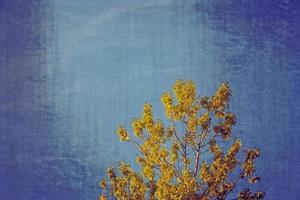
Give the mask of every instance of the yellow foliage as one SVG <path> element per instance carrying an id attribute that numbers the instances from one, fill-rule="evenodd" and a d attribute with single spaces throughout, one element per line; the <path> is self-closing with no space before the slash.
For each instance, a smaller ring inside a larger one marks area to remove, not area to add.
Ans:
<path id="1" fill-rule="evenodd" d="M 129 140 L 129 136 L 126 129 L 121 125 L 120 125 L 117 130 L 117 134 L 119 135 L 120 141 L 128 141 Z"/>
<path id="2" fill-rule="evenodd" d="M 201 97 L 196 94 L 197 88 L 193 81 L 177 80 L 173 86 L 173 94 L 169 92 L 163 93 L 161 100 L 169 124 L 165 125 L 163 121 L 154 119 L 151 104 L 145 103 L 141 117 L 134 118 L 131 125 L 133 134 L 129 134 L 121 124 L 116 131 L 121 141 L 127 141 L 136 146 L 139 152 L 136 158 L 136 162 L 142 169 L 138 172 L 134 171 L 128 164 L 120 163 L 117 174 L 111 167 L 107 171 L 107 178 L 99 183 L 106 193 L 100 196 L 100 200 L 112 197 L 122 200 L 187 200 L 197 200 L 226 199 L 241 179 L 253 184 L 259 181 L 260 177 L 255 174 L 256 170 L 254 164 L 255 159 L 259 157 L 259 149 L 247 149 L 244 161 L 239 161 L 238 156 L 241 146 L 241 141 L 237 138 L 229 145 L 232 138 L 232 129 L 236 122 L 236 117 L 234 113 L 227 111 L 231 93 L 228 83 L 222 83 L 213 96 L 205 96 Z M 264 193 L 260 191 L 253 193 L 246 189 L 237 194 L 237 199 L 243 200 L 254 199 L 263 199 Z M 233 173 L 235 170 L 241 173 Z"/>

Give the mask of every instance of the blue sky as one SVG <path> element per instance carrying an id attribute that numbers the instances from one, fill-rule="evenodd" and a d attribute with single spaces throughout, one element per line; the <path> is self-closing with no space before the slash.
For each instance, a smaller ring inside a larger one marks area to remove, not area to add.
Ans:
<path id="1" fill-rule="evenodd" d="M 105 168 L 116 164 L 119 160 L 133 162 L 132 154 L 134 149 L 120 143 L 115 134 L 116 126 L 120 123 L 129 126 L 131 119 L 140 114 L 144 102 L 153 103 L 156 116 L 163 118 L 162 108 L 159 99 L 162 92 L 169 90 L 176 79 L 192 79 L 197 83 L 200 94 L 211 95 L 222 81 L 228 81 L 232 87 L 233 95 L 231 109 L 238 115 L 238 123 L 235 129 L 236 136 L 241 137 L 246 146 L 260 147 L 263 156 L 257 161 L 258 171 L 262 178 L 261 186 L 267 193 L 266 199 L 296 199 L 299 195 L 299 170 L 300 166 L 299 125 L 300 80 L 299 53 L 299 7 L 295 1 L 208 1 L 102 1 L 30 1 L 26 3 L 18 0 L 0 4 L 1 13 L 0 26 L 2 31 L 0 37 L 1 56 L 0 61 L 0 103 L 0 194 L 6 199 L 95 199 L 99 193 L 98 181 L 103 175 Z"/>

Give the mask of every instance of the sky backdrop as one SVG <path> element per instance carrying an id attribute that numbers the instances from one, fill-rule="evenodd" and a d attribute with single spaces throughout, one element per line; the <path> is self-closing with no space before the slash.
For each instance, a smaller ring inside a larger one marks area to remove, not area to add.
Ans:
<path id="1" fill-rule="evenodd" d="M 228 81 L 232 89 L 233 96 L 230 108 L 238 116 L 238 123 L 234 130 L 235 135 L 241 137 L 244 145 L 260 148 L 262 154 L 257 163 L 258 173 L 262 179 L 260 186 L 266 193 L 266 199 L 275 200 L 296 200 L 300 195 L 300 23 L 300 6 L 297 0 L 247 1 L 229 0 L 225 1 L 213 0 L 208 1 L 196 0 L 80 0 L 12 0 L 8 1 L 2 0 L 0 4 L 0 200 L 51 200 L 55 199 L 86 200 L 97 199 L 99 194 L 98 181 L 102 178 L 107 167 L 117 165 L 118 161 L 133 162 L 134 149 L 120 142 L 115 132 L 117 125 L 121 123 L 129 127 L 132 118 L 140 115 L 144 102 L 153 103 L 155 117 L 163 118 L 160 96 L 163 92 L 169 90 L 176 79 L 192 79 L 197 83 L 199 94 L 211 96 L 221 82 Z"/>

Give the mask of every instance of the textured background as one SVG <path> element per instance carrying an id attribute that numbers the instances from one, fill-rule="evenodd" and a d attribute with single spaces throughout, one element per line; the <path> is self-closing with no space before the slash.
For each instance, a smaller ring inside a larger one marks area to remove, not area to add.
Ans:
<path id="1" fill-rule="evenodd" d="M 141 1 L 125 0 L 52 0 L 0 0 L 0 200 L 50 200 L 57 199 L 86 200 L 96 199 L 99 194 L 98 181 L 103 176 L 105 168 L 111 165 L 116 165 L 118 160 L 132 162 L 133 149 L 121 143 L 115 134 L 116 126 L 120 123 L 129 125 L 131 118 L 140 114 L 143 103 L 147 101 L 153 103 L 156 116 L 162 116 L 159 98 L 162 92 L 168 90 L 176 79 L 193 79 L 199 87 L 200 94 L 211 94 L 224 79 L 230 82 L 233 92 L 231 109 L 238 114 L 238 124 L 235 129 L 236 135 L 242 137 L 245 146 L 261 147 L 262 155 L 257 163 L 258 172 L 262 177 L 261 188 L 267 192 L 267 199 L 297 199 L 300 195 L 300 139 L 300 7 L 295 0 L 259 0 L 247 1 L 229 0 L 225 1 L 215 0 L 206 1 L 154 0 Z"/>

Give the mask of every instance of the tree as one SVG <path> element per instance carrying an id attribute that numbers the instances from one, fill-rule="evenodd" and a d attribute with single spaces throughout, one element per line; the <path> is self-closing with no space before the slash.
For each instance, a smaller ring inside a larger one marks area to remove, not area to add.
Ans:
<path id="1" fill-rule="evenodd" d="M 260 151 L 256 149 L 246 149 L 244 159 L 240 160 L 241 140 L 232 138 L 232 129 L 236 122 L 236 117 L 234 113 L 228 111 L 231 92 L 228 83 L 222 83 L 213 96 L 196 96 L 196 87 L 194 81 L 187 81 L 177 80 L 173 86 L 173 94 L 168 92 L 164 93 L 161 98 L 169 124 L 165 124 L 160 120 L 155 120 L 152 111 L 152 107 L 149 103 L 145 103 L 142 116 L 138 118 L 133 118 L 132 127 L 134 134 L 130 135 L 124 126 L 120 125 L 117 130 L 120 140 L 135 145 L 139 153 L 135 160 L 141 168 L 141 172 L 134 171 L 129 164 L 120 163 L 118 172 L 112 168 L 107 169 L 107 177 L 100 182 L 100 186 L 104 190 L 99 199 L 103 200 L 110 197 L 122 200 L 168 200 L 172 199 L 185 200 L 209 200 L 213 199 L 220 200 L 226 199 L 241 180 L 245 180 L 251 184 L 258 182 L 261 178 L 255 174 L 256 170 L 254 163 L 255 159 L 259 157 Z M 252 192 L 247 188 L 237 193 L 237 200 L 256 200 L 264 198 L 264 191 Z"/>

